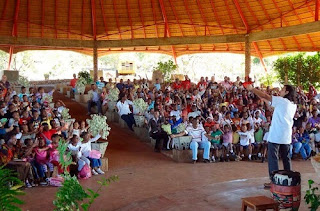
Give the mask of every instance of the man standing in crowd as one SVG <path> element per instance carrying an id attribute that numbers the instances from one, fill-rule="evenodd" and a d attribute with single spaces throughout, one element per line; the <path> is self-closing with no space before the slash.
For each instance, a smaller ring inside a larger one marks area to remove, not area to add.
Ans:
<path id="1" fill-rule="evenodd" d="M 98 113 L 101 114 L 102 114 L 102 108 L 100 99 L 99 94 L 97 88 L 95 84 L 93 84 L 91 85 L 91 89 L 88 93 L 89 97 L 88 106 L 88 115 L 92 114 L 91 113 L 91 109 L 92 105 L 96 105 L 98 109 Z"/>
<path id="2" fill-rule="evenodd" d="M 253 88 L 251 84 L 246 86 L 247 90 L 251 91 L 260 98 L 264 99 L 267 101 L 271 102 L 271 106 L 274 107 L 274 112 L 272 116 L 272 120 L 270 129 L 267 141 L 268 141 L 268 160 L 269 174 L 270 178 L 273 171 L 279 170 L 279 153 L 281 157 L 283 162 L 284 170 L 291 170 L 292 168 L 291 164 L 290 149 L 290 145 L 292 141 L 292 132 L 293 120 L 297 107 L 297 106 L 294 102 L 295 100 L 296 92 L 294 87 L 290 85 L 286 85 L 282 88 L 280 92 L 280 96 L 271 96 L 255 88 Z M 265 188 L 270 188 L 271 183 L 265 183 Z"/>

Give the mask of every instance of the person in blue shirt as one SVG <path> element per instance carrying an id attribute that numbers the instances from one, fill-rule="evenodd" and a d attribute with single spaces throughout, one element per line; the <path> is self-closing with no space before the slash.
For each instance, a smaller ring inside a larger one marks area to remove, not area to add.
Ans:
<path id="1" fill-rule="evenodd" d="M 122 91 L 125 87 L 125 84 L 123 83 L 123 79 L 120 79 L 120 82 L 116 84 L 116 87 L 120 90 L 118 91 Z"/>
<path id="2" fill-rule="evenodd" d="M 301 125 L 298 130 L 295 136 L 298 142 L 300 142 L 302 145 L 300 149 L 300 153 L 303 159 L 306 160 L 310 157 L 311 153 L 311 148 L 309 144 L 310 140 L 310 138 L 308 132 L 307 133 Z"/>

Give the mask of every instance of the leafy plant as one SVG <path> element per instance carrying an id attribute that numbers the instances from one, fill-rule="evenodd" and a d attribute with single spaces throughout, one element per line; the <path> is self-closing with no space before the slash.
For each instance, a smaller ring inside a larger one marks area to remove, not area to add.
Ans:
<path id="1" fill-rule="evenodd" d="M 306 202 L 309 206 L 310 203 L 310 211 L 315 211 L 319 208 L 320 204 L 320 194 L 315 192 L 319 192 L 318 189 L 318 187 L 313 187 L 311 186 L 315 183 L 314 182 L 313 180 L 308 180 L 308 186 L 309 188 L 306 192 L 306 194 L 304 198 Z"/>
<path id="2" fill-rule="evenodd" d="M 22 76 L 19 76 L 18 83 L 19 84 L 22 86 L 27 87 L 31 86 L 30 85 L 29 81 L 26 77 Z"/>
<path id="3" fill-rule="evenodd" d="M 50 75 L 49 73 L 45 73 L 44 76 L 45 79 L 48 80 Z"/>
<path id="4" fill-rule="evenodd" d="M 112 176 L 108 178 L 104 178 L 100 181 L 97 181 L 100 185 L 96 191 L 88 188 L 86 190 L 81 186 L 79 182 L 75 176 L 71 177 L 68 171 L 68 167 L 72 162 L 71 156 L 71 152 L 67 152 L 67 144 L 64 140 L 60 140 L 58 148 L 59 154 L 59 162 L 64 169 L 63 178 L 64 176 L 64 181 L 62 185 L 56 194 L 56 199 L 52 202 L 56 206 L 55 210 L 57 211 L 76 210 L 80 210 L 81 207 L 83 211 L 88 211 L 96 198 L 100 196 L 99 192 L 101 191 L 103 187 L 108 187 L 110 183 L 118 180 L 118 176 Z"/>
<path id="5" fill-rule="evenodd" d="M 171 74 L 177 69 L 177 65 L 172 62 L 174 61 L 170 60 L 166 62 L 158 62 L 156 67 L 154 67 L 153 71 L 157 71 L 157 70 L 161 71 L 162 74 L 164 78 L 165 82 L 170 82 L 171 78 Z"/>
<path id="6" fill-rule="evenodd" d="M 304 90 L 307 90 L 309 86 L 309 83 L 312 83 L 316 88 L 320 88 L 320 84 L 319 80 L 320 74 L 320 54 L 318 53 L 312 56 L 308 56 L 304 53 L 297 54 L 279 58 L 275 61 L 273 65 L 275 71 L 277 72 L 279 80 L 283 83 L 287 80 L 289 84 L 292 84 L 296 86 L 300 86 L 301 85 Z"/>
<path id="7" fill-rule="evenodd" d="M 81 71 L 78 73 L 79 79 L 81 78 L 85 79 L 86 83 L 86 84 L 90 84 L 93 83 L 93 79 L 90 74 L 89 72 L 85 71 Z"/>
<path id="8" fill-rule="evenodd" d="M 4 168 L 4 166 L 1 166 L 0 169 L 0 210 L 7 211 L 5 210 L 15 211 L 22 210 L 16 205 L 20 205 L 24 202 L 16 197 L 25 193 L 18 189 L 23 186 L 23 183 L 16 177 L 16 173 L 11 170 Z"/>

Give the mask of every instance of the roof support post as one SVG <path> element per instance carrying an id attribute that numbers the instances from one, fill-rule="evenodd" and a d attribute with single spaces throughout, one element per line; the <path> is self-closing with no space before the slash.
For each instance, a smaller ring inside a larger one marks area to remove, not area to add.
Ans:
<path id="1" fill-rule="evenodd" d="M 94 77 L 94 81 L 95 83 L 98 79 L 98 53 L 97 42 L 95 39 L 94 43 L 93 52 L 93 67 Z"/>
<path id="2" fill-rule="evenodd" d="M 13 56 L 13 52 L 14 46 L 10 46 L 9 53 L 8 67 L 7 70 L 10 70 L 12 58 Z"/>
<path id="3" fill-rule="evenodd" d="M 245 38 L 245 81 L 248 81 L 251 70 L 251 44 L 249 39 L 249 35 L 246 35 Z"/>
<path id="4" fill-rule="evenodd" d="M 319 17 L 319 0 L 314 0 L 316 1 L 315 6 L 315 21 L 318 21 Z"/>

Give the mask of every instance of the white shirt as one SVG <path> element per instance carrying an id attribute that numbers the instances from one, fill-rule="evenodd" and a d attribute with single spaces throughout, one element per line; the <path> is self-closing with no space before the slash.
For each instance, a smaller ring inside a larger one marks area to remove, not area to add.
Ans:
<path id="1" fill-rule="evenodd" d="M 81 146 L 81 142 L 79 142 L 75 145 L 77 146 L 72 145 L 72 143 L 68 144 L 68 148 L 71 152 L 72 155 L 77 155 L 77 156 L 79 159 L 82 155 L 80 151 L 79 150 Z"/>
<path id="2" fill-rule="evenodd" d="M 177 111 L 172 110 L 170 113 L 170 116 L 175 116 L 177 121 L 181 118 L 181 111 L 177 110 Z"/>
<path id="3" fill-rule="evenodd" d="M 189 112 L 188 115 L 188 119 L 191 117 L 196 118 L 197 116 L 201 116 L 201 112 L 199 111 L 195 111 L 193 112 Z"/>
<path id="4" fill-rule="evenodd" d="M 126 102 L 125 100 L 123 104 L 121 101 L 118 101 L 118 103 L 116 105 L 118 109 L 118 112 L 120 116 L 125 115 L 127 115 L 131 113 L 129 106 L 130 104 L 128 100 L 126 100 Z"/>
<path id="5" fill-rule="evenodd" d="M 189 136 L 192 136 L 192 141 L 201 142 L 202 140 L 202 136 L 204 132 L 205 134 L 205 131 L 203 127 L 201 126 L 203 125 L 198 125 L 197 129 L 196 127 L 195 129 L 192 125 L 186 128 L 186 129 Z"/>
<path id="6" fill-rule="evenodd" d="M 276 96 L 272 96 L 272 106 L 275 108 L 274 111 L 267 141 L 272 143 L 281 144 L 290 144 L 292 141 L 292 132 L 293 120 L 297 107 L 298 106 L 285 98 Z"/>
<path id="7" fill-rule="evenodd" d="M 248 146 L 250 144 L 249 140 L 251 139 L 251 135 L 249 131 L 243 132 L 239 131 L 238 133 L 240 137 L 240 145 L 243 146 Z"/>
<path id="8" fill-rule="evenodd" d="M 91 142 L 95 142 L 96 141 L 101 137 L 99 133 L 98 135 L 91 139 L 86 143 L 82 142 L 81 144 L 81 148 L 80 150 L 83 156 L 88 157 L 89 157 L 91 150 Z"/>

